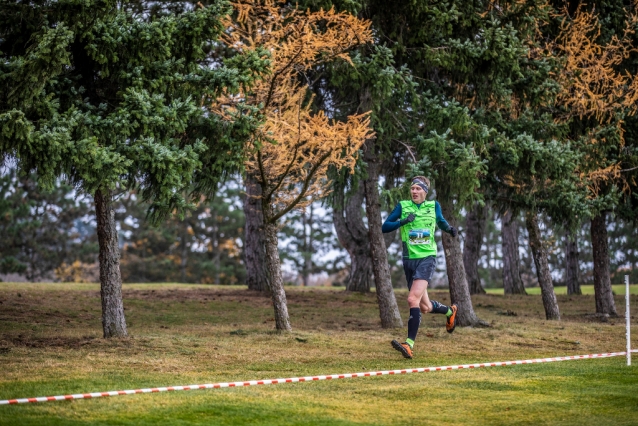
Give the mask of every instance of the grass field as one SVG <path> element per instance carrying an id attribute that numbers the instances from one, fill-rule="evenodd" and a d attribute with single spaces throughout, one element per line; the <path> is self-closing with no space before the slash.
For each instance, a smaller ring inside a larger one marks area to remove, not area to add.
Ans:
<path id="1" fill-rule="evenodd" d="M 594 297 L 558 295 L 562 321 L 545 321 L 540 295 L 510 296 L 491 294 L 472 297 L 477 314 L 492 325 L 488 328 L 458 328 L 452 336 L 445 332 L 443 315 L 425 315 L 415 347 L 416 359 L 404 360 L 388 345 L 392 338 L 405 338 L 405 330 L 380 329 L 375 294 L 349 294 L 337 289 L 287 288 L 293 333 L 276 334 L 270 300 L 240 287 L 157 284 L 124 285 L 124 297 L 130 338 L 105 340 L 101 338 L 99 286 L 92 284 L 0 284 L 0 399 L 164 386 L 313 375 L 593 353 L 625 350 L 624 318 L 610 318 L 605 323 L 590 315 L 594 310 Z M 39 425 L 207 424 L 340 425 L 414 424 L 435 425 L 482 424 L 638 425 L 638 355 L 632 367 L 626 367 L 624 357 L 545 364 L 228 389 L 180 392 L 10 406 L 0 406 L 0 424 Z M 399 290 L 396 295 L 406 322 L 406 290 Z M 618 313 L 624 316 L 624 296 L 615 288 Z M 450 303 L 448 292 L 431 292 L 431 298 Z M 638 313 L 638 295 L 631 295 L 632 308 Z M 638 336 L 637 314 L 633 314 L 634 336 Z"/>

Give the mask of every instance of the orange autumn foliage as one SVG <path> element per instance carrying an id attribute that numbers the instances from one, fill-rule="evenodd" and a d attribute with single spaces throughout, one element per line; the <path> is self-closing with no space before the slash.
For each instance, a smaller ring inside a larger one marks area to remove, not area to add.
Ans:
<path id="1" fill-rule="evenodd" d="M 613 36 L 608 44 L 602 45 L 598 42 L 600 35 L 600 25 L 596 13 L 581 9 L 577 11 L 574 20 L 564 20 L 557 42 L 557 46 L 565 60 L 564 72 L 558 77 L 564 89 L 558 100 L 570 109 L 572 115 L 593 117 L 602 122 L 609 122 L 617 110 L 629 108 L 628 114 L 635 114 L 638 95 L 638 84 L 632 75 L 620 71 L 616 68 L 635 50 L 630 37 L 638 20 L 638 16 L 633 12 L 628 14 L 625 31 L 622 37 Z"/>
<path id="2" fill-rule="evenodd" d="M 222 39 L 228 46 L 238 51 L 249 51 L 264 48 L 270 53 L 271 72 L 239 98 L 259 107 L 265 118 L 263 125 L 249 142 L 246 170 L 262 188 L 262 203 L 266 221 L 272 223 L 292 209 L 305 207 L 314 199 L 324 196 L 328 191 L 327 170 L 331 166 L 353 170 L 358 152 L 365 140 L 373 136 L 367 114 L 349 116 L 346 122 L 333 121 L 322 111 L 314 113 L 311 108 L 306 72 L 320 64 L 337 59 L 350 62 L 348 50 L 360 44 L 373 41 L 369 23 L 346 13 L 337 13 L 333 10 L 314 12 L 297 10 L 288 3 L 269 0 L 241 0 L 232 3 L 235 13 L 225 19 L 227 30 Z M 228 97 L 220 100 L 214 108 L 229 115 L 235 112 L 233 104 L 240 99 Z"/>
<path id="3" fill-rule="evenodd" d="M 559 104 L 565 106 L 568 112 L 564 119 L 574 117 L 595 119 L 601 126 L 615 126 L 620 149 L 624 146 L 623 116 L 634 115 L 638 107 L 638 78 L 621 69 L 621 64 L 636 50 L 632 42 L 633 31 L 638 22 L 637 5 L 634 9 L 628 12 L 624 32 L 620 38 L 614 35 L 608 43 L 603 45 L 599 41 L 601 32 L 598 17 L 593 11 L 587 11 L 580 7 L 572 20 L 565 19 L 561 27 L 561 32 L 555 45 L 564 61 L 563 72 L 557 77 L 563 88 L 558 97 Z M 596 195 L 603 183 L 616 182 L 626 192 L 630 188 L 622 175 L 622 168 L 620 162 L 607 163 L 599 161 L 604 157 L 598 146 L 610 141 L 597 139 L 596 129 L 592 129 L 587 136 L 590 148 L 589 163 L 593 165 L 602 164 L 582 174 L 591 183 L 590 190 Z"/>

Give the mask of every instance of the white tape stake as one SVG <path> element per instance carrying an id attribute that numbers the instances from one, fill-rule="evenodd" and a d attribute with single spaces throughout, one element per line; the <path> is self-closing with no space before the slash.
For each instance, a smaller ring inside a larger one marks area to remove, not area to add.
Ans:
<path id="1" fill-rule="evenodd" d="M 102 392 L 27 398 L 21 398 L 5 400 L 0 400 L 0 405 L 4 405 L 67 400 L 84 399 L 123 395 L 177 391 L 184 391 L 202 389 L 216 389 L 220 388 L 292 383 L 351 378 L 378 376 L 453 370 L 516 365 L 531 364 L 575 360 L 624 356 L 626 352 L 605 353 L 536 359 L 459 365 L 380 371 L 313 376 L 278 379 L 259 380 L 236 382 L 164 387 Z"/>
<path id="2" fill-rule="evenodd" d="M 625 322 L 627 329 L 627 366 L 631 365 L 631 314 L 629 311 L 629 275 L 625 275 L 625 304 L 626 302 L 625 311 Z"/>

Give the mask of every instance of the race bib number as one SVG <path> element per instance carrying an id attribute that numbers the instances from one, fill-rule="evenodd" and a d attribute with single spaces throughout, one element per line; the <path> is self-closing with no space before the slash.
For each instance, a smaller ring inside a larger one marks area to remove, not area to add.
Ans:
<path id="1" fill-rule="evenodd" d="M 409 244 L 414 245 L 426 245 L 430 243 L 430 229 L 411 229 L 409 232 Z"/>

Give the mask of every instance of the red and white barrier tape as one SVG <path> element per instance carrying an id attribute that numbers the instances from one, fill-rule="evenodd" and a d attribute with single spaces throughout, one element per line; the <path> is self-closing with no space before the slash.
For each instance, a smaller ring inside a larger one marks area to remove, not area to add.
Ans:
<path id="1" fill-rule="evenodd" d="M 0 400 L 0 405 L 69 400 L 95 398 L 112 396 L 175 391 L 180 391 L 261 385 L 303 382 L 338 379 L 414 373 L 479 368 L 553 362 L 585 359 L 625 356 L 628 352 L 613 352 L 611 353 L 593 354 L 548 358 L 498 362 L 470 364 L 434 367 L 367 372 L 343 374 L 326 375 L 264 380 L 193 385 L 164 387 L 102 392 L 41 397 Z M 638 350 L 631 350 L 631 352 L 638 352 Z"/>

